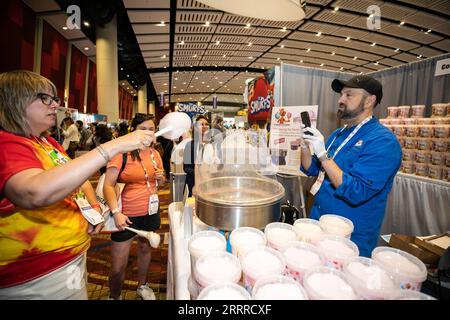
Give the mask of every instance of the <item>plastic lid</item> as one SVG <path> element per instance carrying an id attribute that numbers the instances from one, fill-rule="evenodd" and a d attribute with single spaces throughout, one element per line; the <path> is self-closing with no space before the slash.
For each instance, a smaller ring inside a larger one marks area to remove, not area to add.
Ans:
<path id="1" fill-rule="evenodd" d="M 350 257 L 359 255 L 359 250 L 356 244 L 349 239 L 341 236 L 329 235 L 324 235 L 317 243 L 316 245 L 322 253 L 326 258 L 336 258 L 342 260 Z"/>
<path id="2" fill-rule="evenodd" d="M 251 227 L 240 227 L 233 230 L 229 236 L 230 244 L 233 246 L 245 246 L 243 247 L 251 246 L 255 246 L 266 245 L 267 241 L 265 234 L 261 230 Z"/>
<path id="3" fill-rule="evenodd" d="M 265 276 L 257 280 L 253 288 L 252 293 L 252 299 L 255 300 L 308 300 L 308 296 L 306 292 L 302 286 L 297 282 L 288 277 L 280 275 L 273 275 L 269 276 Z"/>
<path id="4" fill-rule="evenodd" d="M 353 232 L 354 228 L 352 221 L 342 216 L 331 214 L 326 214 L 321 216 L 319 220 L 321 228 L 327 233 L 342 236 L 349 236 Z"/>
<path id="5" fill-rule="evenodd" d="M 417 291 L 404 289 L 400 289 L 398 293 L 394 299 L 397 300 L 437 300 L 437 299 L 431 296 Z"/>
<path id="6" fill-rule="evenodd" d="M 281 250 L 285 259 L 288 268 L 298 271 L 302 271 L 311 269 L 317 267 L 323 266 L 325 262 L 324 257 L 316 246 L 304 242 L 298 241 L 292 241 L 285 245 Z"/>
<path id="7" fill-rule="evenodd" d="M 423 262 L 414 256 L 404 251 L 397 249 L 389 247 L 376 247 L 372 253 L 372 259 L 378 262 L 387 270 L 391 272 L 400 277 L 411 278 L 419 282 L 425 281 L 427 277 L 427 271 L 426 267 Z"/>
<path id="8" fill-rule="evenodd" d="M 197 256 L 203 254 L 207 252 L 222 251 L 226 251 L 226 241 L 224 236 L 218 232 L 212 231 L 206 230 L 208 231 L 200 231 L 194 234 L 189 241 L 188 248 L 191 255 Z"/>
<path id="9" fill-rule="evenodd" d="M 285 192 L 284 188 L 280 183 L 273 179 L 257 177 L 233 176 L 229 177 L 223 177 L 210 179 L 201 183 L 196 186 L 196 193 L 199 201 L 206 201 L 217 205 L 230 206 L 253 206 L 273 203 L 283 199 Z"/>
<path id="10" fill-rule="evenodd" d="M 284 272 L 286 264 L 283 255 L 279 252 L 269 247 L 264 246 L 260 246 L 252 249 L 243 254 L 240 259 L 242 271 L 251 277 L 256 280 L 261 277 L 267 275 L 272 275 L 281 274 Z"/>
<path id="11" fill-rule="evenodd" d="M 356 300 L 357 296 L 356 292 L 348 282 L 346 276 L 342 272 L 329 267 L 320 267 L 309 270 L 305 275 L 303 281 L 304 286 L 310 298 L 310 299 L 321 300 Z"/>
<path id="12" fill-rule="evenodd" d="M 274 222 L 266 225 L 264 232 L 266 236 L 268 242 L 275 244 L 277 248 L 283 246 L 288 242 L 296 240 L 297 235 L 293 226 L 289 224 L 281 222 Z"/>
<path id="13" fill-rule="evenodd" d="M 206 254 L 201 256 L 196 262 L 194 271 L 195 277 L 199 283 L 203 286 L 219 283 L 228 282 L 233 282 L 237 283 L 241 277 L 241 266 L 237 257 L 227 252 L 221 252 L 220 251 Z"/>
<path id="14" fill-rule="evenodd" d="M 241 286 L 234 283 L 223 283 L 211 285 L 203 289 L 198 296 L 197 300 L 250 300 L 251 298 L 250 294 Z"/>

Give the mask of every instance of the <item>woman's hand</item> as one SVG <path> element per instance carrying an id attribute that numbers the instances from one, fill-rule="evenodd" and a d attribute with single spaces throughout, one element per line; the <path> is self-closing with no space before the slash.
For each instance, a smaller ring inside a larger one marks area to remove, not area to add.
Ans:
<path id="1" fill-rule="evenodd" d="M 120 212 L 119 212 L 114 215 L 114 220 L 117 228 L 121 229 L 119 230 L 124 230 L 124 227 L 126 227 L 132 224 L 132 223 L 127 216 Z"/>
<path id="2" fill-rule="evenodd" d="M 159 170 L 155 171 L 155 179 L 159 182 L 157 183 L 161 184 L 166 182 L 165 175 L 165 171 L 163 170 Z"/>

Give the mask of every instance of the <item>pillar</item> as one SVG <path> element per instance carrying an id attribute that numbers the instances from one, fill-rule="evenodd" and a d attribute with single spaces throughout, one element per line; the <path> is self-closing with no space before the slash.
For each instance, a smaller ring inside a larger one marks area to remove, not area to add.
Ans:
<path id="1" fill-rule="evenodd" d="M 141 86 L 138 91 L 138 113 L 142 113 L 147 114 L 147 85 L 145 84 Z"/>

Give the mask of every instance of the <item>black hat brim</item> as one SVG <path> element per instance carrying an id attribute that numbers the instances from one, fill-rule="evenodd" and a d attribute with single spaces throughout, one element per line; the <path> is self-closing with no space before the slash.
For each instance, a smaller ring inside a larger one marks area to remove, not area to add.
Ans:
<path id="1" fill-rule="evenodd" d="M 344 87 L 357 88 L 359 87 L 354 84 L 354 83 L 347 81 L 346 81 L 335 79 L 334 81 L 333 79 L 331 86 L 334 92 L 340 93 Z"/>

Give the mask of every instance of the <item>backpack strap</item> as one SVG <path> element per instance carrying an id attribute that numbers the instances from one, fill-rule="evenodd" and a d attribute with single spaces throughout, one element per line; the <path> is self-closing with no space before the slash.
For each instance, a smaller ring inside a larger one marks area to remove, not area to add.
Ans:
<path id="1" fill-rule="evenodd" d="M 119 177 L 120 175 L 123 171 L 126 165 L 127 159 L 127 157 L 128 153 L 123 153 L 122 155 L 123 159 L 121 168 L 119 172 Z"/>

